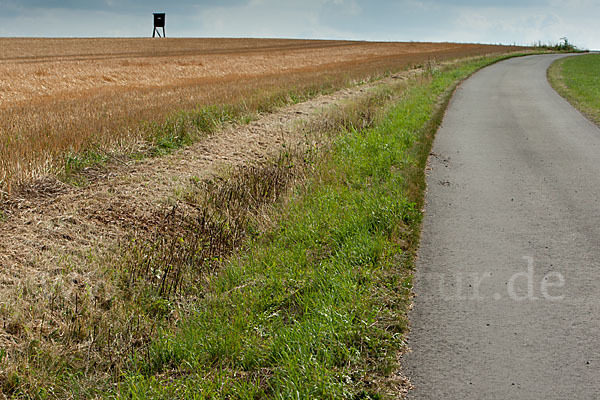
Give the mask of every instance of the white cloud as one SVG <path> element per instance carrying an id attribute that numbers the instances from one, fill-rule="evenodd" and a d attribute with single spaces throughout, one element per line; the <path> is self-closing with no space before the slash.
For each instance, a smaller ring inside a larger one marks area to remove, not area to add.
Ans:
<path id="1" fill-rule="evenodd" d="M 168 36 L 269 37 L 322 38 L 378 40 L 452 41 L 469 42 L 530 44 L 538 41 L 555 42 L 565 36 L 576 45 L 600 50 L 600 35 L 596 29 L 600 8 L 599 0 L 456 0 L 452 2 L 445 0 L 172 0 L 165 3 L 163 11 L 167 12 L 167 32 Z M 76 0 L 0 0 L 5 9 L 0 19 L 0 34 L 6 36 L 149 36 L 152 30 L 151 14 L 160 2 L 153 0 L 88 0 L 75 3 Z M 78 4 L 77 9 L 67 4 Z"/>
<path id="2" fill-rule="evenodd" d="M 5 36 L 76 37 L 125 37 L 146 36 L 151 33 L 151 28 L 148 22 L 149 18 L 141 19 L 132 18 L 128 16 L 121 16 L 101 11 L 65 10 L 38 10 L 25 15 L 20 15 L 9 18 L 0 18 L 0 35 Z"/>
<path id="3" fill-rule="evenodd" d="M 338 9 L 339 14 L 352 15 L 360 15 L 361 9 L 356 0 L 306 0 L 302 3 L 294 2 L 283 2 L 275 0 L 251 0 L 243 7 L 209 7 L 202 10 L 198 18 L 201 25 L 202 34 L 210 36 L 239 37 L 294 37 L 317 38 L 350 38 L 357 37 L 354 33 L 332 28 L 327 22 L 328 15 L 324 12 L 324 8 L 333 6 Z"/>
<path id="4" fill-rule="evenodd" d="M 478 8 L 460 7 L 451 24 L 445 28 L 452 41 L 476 42 L 516 44 L 530 45 L 539 41 L 546 43 L 557 43 L 561 37 L 568 37 L 571 42 L 583 48 L 600 48 L 600 40 L 594 28 L 594 18 L 586 17 L 579 13 L 561 12 L 555 8 L 549 7 L 528 7 L 524 8 L 496 7 Z M 585 0 L 571 0 L 575 1 L 587 1 Z"/>

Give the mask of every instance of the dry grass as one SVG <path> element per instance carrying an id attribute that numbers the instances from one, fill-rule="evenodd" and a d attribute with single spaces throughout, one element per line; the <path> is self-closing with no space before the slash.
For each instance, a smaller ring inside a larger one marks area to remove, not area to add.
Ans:
<path id="1" fill-rule="evenodd" d="M 147 122 L 161 122 L 175 111 L 193 111 L 211 104 L 234 104 L 245 113 L 267 111 L 275 98 L 283 102 L 288 101 L 291 93 L 303 95 L 342 87 L 354 81 L 364 81 L 385 73 L 424 63 L 431 59 L 443 60 L 474 55 L 506 52 L 508 48 L 496 46 L 420 43 L 382 43 L 315 41 L 230 39 L 173 39 L 163 40 L 128 39 L 0 39 L 0 196 L 12 193 L 23 184 L 63 171 L 69 155 L 86 151 L 130 153 L 144 147 L 151 138 Z"/>
<path id="2" fill-rule="evenodd" d="M 315 114 L 340 101 L 365 97 L 373 87 L 404 82 L 407 74 L 334 93 L 278 110 L 244 126 L 232 126 L 187 148 L 164 157 L 145 160 L 108 170 L 109 176 L 85 187 L 77 188 L 52 180 L 39 181 L 7 211 L 8 218 L 0 226 L 0 288 L 0 351 L 0 393 L 38 393 L 41 386 L 56 388 L 52 398 L 77 397 L 66 373 L 79 371 L 85 374 L 81 390 L 104 388 L 119 378 L 131 352 L 143 347 L 158 331 L 157 319 L 170 326 L 178 322 L 182 289 L 188 302 L 191 288 L 201 289 L 202 277 L 210 272 L 252 232 L 247 230 L 250 219 L 268 225 L 265 211 L 303 171 L 303 166 L 328 138 L 311 138 L 295 127 L 302 121 L 313 120 Z M 344 118 L 344 126 L 363 126 L 362 117 L 348 118 L 346 114 L 329 113 L 311 124 L 335 129 L 339 125 L 333 121 Z M 283 150 L 287 155 L 272 163 Z"/>
<path id="3" fill-rule="evenodd" d="M 256 230 L 262 231 L 271 225 L 271 206 L 313 166 L 317 149 L 325 145 L 341 127 L 368 127 L 381 106 L 392 98 L 390 92 L 382 88 L 375 94 L 370 93 L 367 86 L 347 94 L 347 99 L 355 99 L 343 108 L 331 108 L 317 119 L 299 120 L 285 128 L 285 146 L 277 146 L 275 158 L 254 164 L 246 154 L 247 165 L 241 163 L 220 176 L 191 177 L 180 181 L 170 201 L 161 206 L 139 203 L 142 197 L 161 197 L 151 190 L 117 203 L 99 194 L 106 192 L 89 187 L 82 199 L 71 198 L 72 209 L 46 210 L 48 221 L 31 222 L 59 239 L 55 241 L 43 235 L 39 236 L 46 249 L 26 260 L 14 273 L 26 272 L 32 277 L 10 281 L 10 274 L 3 274 L 4 293 L 0 300 L 4 325 L 0 330 L 0 346 L 5 349 L 4 359 L 0 359 L 0 394 L 42 396 L 41 386 L 51 388 L 50 398 L 94 397 L 94 390 L 109 390 L 114 382 L 119 382 L 134 352 L 138 356 L 161 329 L 173 329 L 182 317 L 181 312 L 189 307 L 184 304 L 203 296 L 206 279 L 217 270 L 224 259 L 238 248 Z M 102 218 L 112 228 L 110 232 L 96 227 L 96 236 L 119 234 L 119 245 L 111 248 L 81 246 L 81 238 L 74 237 L 75 229 L 87 236 L 86 219 Z M 174 158 L 187 160 L 187 166 L 195 171 L 203 164 L 183 155 L 173 154 L 165 164 L 171 165 L 170 177 L 176 169 Z M 309 113 L 307 106 L 299 104 L 286 113 L 298 116 Z M 343 96 L 338 93 L 313 105 L 313 111 Z M 84 198 L 92 196 L 91 191 L 107 206 L 89 205 Z M 120 197 L 120 188 L 114 182 L 109 185 L 114 196 Z M 386 84 L 403 85 L 405 79 L 390 79 Z M 72 371 L 80 371 L 83 376 L 68 378 Z M 54 260 L 44 259 L 43 253 L 54 254 Z M 280 122 L 285 116 L 283 109 L 275 119 Z M 264 122 L 271 132 L 279 129 Z M 66 225 L 68 229 L 57 229 L 58 225 Z"/>
<path id="4" fill-rule="evenodd" d="M 370 87 L 401 86 L 411 73 L 405 73 L 371 84 L 349 89 L 279 110 L 243 127 L 231 127 L 174 154 L 108 170 L 109 176 L 90 186 L 79 188 L 47 180 L 36 182 L 15 208 L 7 209 L 8 219 L 0 225 L 0 286 L 2 290 L 0 301 L 0 364 L 0 393 L 56 398 L 94 397 L 96 389 L 103 390 L 119 379 L 132 354 L 140 355 L 160 329 L 171 329 L 178 324 L 186 307 L 182 302 L 196 304 L 195 297 L 201 295 L 208 275 L 252 233 L 258 223 L 269 225 L 267 208 L 281 196 L 310 165 L 311 151 L 327 145 L 328 137 L 316 138 L 294 128 L 293 124 L 308 118 L 310 131 L 328 132 L 347 127 L 364 128 L 374 121 L 380 107 L 388 101 L 390 94 L 381 88 L 377 98 L 368 92 Z M 183 92 L 201 96 L 202 88 L 215 90 L 211 101 L 218 102 L 220 94 L 229 103 L 247 111 L 270 110 L 286 101 L 291 91 L 311 94 L 320 89 L 330 90 L 351 80 L 365 79 L 392 68 L 419 62 L 413 57 L 380 58 L 366 63 L 355 62 L 247 78 L 229 77 L 211 86 L 180 86 L 146 89 L 147 93 L 164 93 L 174 110 L 189 103 L 173 101 Z M 123 130 L 122 142 L 106 140 L 104 149 L 137 148 L 148 136 L 132 116 L 130 136 Z M 314 115 L 341 98 L 355 102 L 343 111 Z M 277 163 L 264 162 L 277 156 L 283 149 L 288 154 Z M 423 55 L 422 63 L 431 68 L 430 59 Z M 71 104 L 80 105 L 81 99 L 76 97 Z M 133 91 L 124 91 L 121 96 L 127 98 Z M 235 86 L 243 81 L 249 85 L 241 88 Z M 115 133 L 122 132 L 115 122 Z M 117 99 L 105 97 L 116 105 Z"/>

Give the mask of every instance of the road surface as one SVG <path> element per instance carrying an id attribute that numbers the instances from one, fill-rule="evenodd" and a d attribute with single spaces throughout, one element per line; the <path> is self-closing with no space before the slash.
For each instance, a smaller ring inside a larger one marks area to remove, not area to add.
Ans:
<path id="1" fill-rule="evenodd" d="M 435 142 L 430 162 L 426 212 L 415 280 L 416 302 L 410 316 L 412 327 L 409 342 L 412 352 L 405 356 L 404 369 L 415 387 L 408 399 L 600 399 L 600 130 L 562 99 L 547 83 L 546 70 L 559 54 L 511 59 L 483 69 L 461 85 L 453 98 Z"/>

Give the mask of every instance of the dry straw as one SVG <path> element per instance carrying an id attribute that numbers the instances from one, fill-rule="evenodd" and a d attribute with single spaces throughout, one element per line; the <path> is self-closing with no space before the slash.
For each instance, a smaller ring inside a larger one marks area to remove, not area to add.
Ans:
<path id="1" fill-rule="evenodd" d="M 334 42 L 329 41 L 222 39 L 173 39 L 163 40 L 127 39 L 0 39 L 0 194 L 4 197 L 22 186 L 51 174 L 59 174 L 69 167 L 70 157 L 83 152 L 127 154 L 138 150 L 151 138 L 144 122 L 163 122 L 168 115 L 181 110 L 193 111 L 211 104 L 225 104 L 248 107 L 248 112 L 266 111 L 283 99 L 344 86 L 353 81 L 369 79 L 382 74 L 424 63 L 433 58 L 440 60 L 490 52 L 503 52 L 504 48 L 478 45 L 394 43 Z"/>

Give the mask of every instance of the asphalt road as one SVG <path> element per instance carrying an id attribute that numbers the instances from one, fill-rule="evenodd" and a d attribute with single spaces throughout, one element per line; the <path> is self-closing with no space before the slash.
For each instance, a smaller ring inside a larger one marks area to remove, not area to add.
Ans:
<path id="1" fill-rule="evenodd" d="M 483 69 L 461 85 L 453 98 L 435 142 L 430 162 L 426 212 L 415 280 L 416 302 L 410 316 L 412 327 L 409 342 L 412 352 L 404 357 L 404 371 L 415 387 L 408 399 L 600 399 L 600 130 L 562 99 L 547 83 L 546 70 L 559 55 L 543 55 L 508 60 Z"/>

